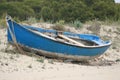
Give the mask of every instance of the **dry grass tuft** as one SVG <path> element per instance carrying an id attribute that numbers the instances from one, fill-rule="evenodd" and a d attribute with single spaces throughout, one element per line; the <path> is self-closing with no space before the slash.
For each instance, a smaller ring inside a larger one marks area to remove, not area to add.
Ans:
<path id="1" fill-rule="evenodd" d="M 65 31 L 65 27 L 63 25 L 59 24 L 55 24 L 55 25 L 51 27 L 55 30 L 61 31 Z"/>

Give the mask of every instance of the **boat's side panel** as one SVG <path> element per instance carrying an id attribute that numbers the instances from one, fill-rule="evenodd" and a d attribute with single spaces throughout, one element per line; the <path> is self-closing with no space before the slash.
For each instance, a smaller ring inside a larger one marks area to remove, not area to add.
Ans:
<path id="1" fill-rule="evenodd" d="M 54 53 L 63 54 L 73 55 L 80 56 L 94 56 L 99 55 L 105 52 L 106 50 L 109 46 L 100 47 L 96 48 L 86 48 L 74 46 L 66 44 L 52 40 L 36 34 L 31 32 L 31 31 L 28 30 L 23 27 L 22 28 L 19 24 L 13 23 L 14 27 L 13 25 L 14 29 L 14 32 L 18 43 L 23 45 L 26 46 L 31 47 L 37 49 L 46 50 L 44 51 L 54 52 L 53 55 Z M 12 41 L 11 36 L 8 30 L 8 40 L 11 41 Z M 12 29 L 12 25 L 10 20 L 9 22 L 11 30 Z"/>

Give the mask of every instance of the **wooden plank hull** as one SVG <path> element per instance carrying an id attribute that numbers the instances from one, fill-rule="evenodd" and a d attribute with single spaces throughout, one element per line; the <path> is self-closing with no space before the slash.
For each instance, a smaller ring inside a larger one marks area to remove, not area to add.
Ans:
<path id="1" fill-rule="evenodd" d="M 38 51 L 47 52 L 50 54 L 44 53 L 44 55 L 49 55 L 47 56 L 54 55 L 59 55 L 60 58 L 60 56 L 62 57 L 66 55 L 66 57 L 69 57 L 69 59 L 71 55 L 72 56 L 78 58 L 84 57 L 85 59 L 87 58 L 89 59 L 90 57 L 94 57 L 102 54 L 108 49 L 111 43 L 106 43 L 105 45 L 94 47 L 85 46 L 87 47 L 83 46 L 79 46 L 66 43 L 60 42 L 54 39 L 49 38 L 43 35 L 38 34 L 33 31 L 31 31 L 31 30 L 27 28 L 22 26 L 22 25 L 16 23 L 16 22 L 9 20 L 7 20 L 8 26 L 9 30 L 8 28 L 8 33 L 7 38 L 8 36 L 8 42 L 10 42 L 14 43 L 14 42 L 11 35 L 10 30 L 11 30 L 14 35 L 16 39 L 17 43 L 21 45 L 32 49 Z"/>

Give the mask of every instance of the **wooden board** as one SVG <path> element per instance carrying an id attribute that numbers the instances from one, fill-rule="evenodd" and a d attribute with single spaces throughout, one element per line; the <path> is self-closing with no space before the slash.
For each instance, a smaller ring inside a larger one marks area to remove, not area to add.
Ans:
<path id="1" fill-rule="evenodd" d="M 58 34 L 58 37 L 62 38 L 68 41 L 78 45 L 81 46 L 85 46 L 85 45 L 74 40 L 65 36 L 61 34 Z"/>

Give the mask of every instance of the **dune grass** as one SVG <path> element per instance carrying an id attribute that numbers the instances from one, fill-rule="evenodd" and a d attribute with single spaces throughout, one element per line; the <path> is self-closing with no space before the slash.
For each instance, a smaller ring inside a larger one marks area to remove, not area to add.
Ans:
<path id="1" fill-rule="evenodd" d="M 53 26 L 53 29 L 65 31 L 64 25 L 69 25 L 67 26 L 78 28 L 82 28 L 84 24 L 87 24 L 93 26 L 107 25 L 107 26 L 111 25 L 109 26 L 119 26 L 120 24 L 120 20 L 116 21 L 107 19 L 104 21 L 100 21 L 96 19 L 88 21 L 87 21 L 84 23 L 80 22 L 82 21 L 76 20 L 72 22 L 67 23 L 63 20 L 60 20 L 54 23 L 51 24 L 55 24 L 55 26 Z M 13 20 L 17 21 L 15 22 L 20 22 L 28 24 L 40 23 L 38 22 L 42 23 L 51 23 L 52 22 L 52 20 L 50 21 L 46 21 L 46 22 L 42 19 L 41 21 L 41 19 L 39 20 L 34 17 L 30 17 L 26 20 L 25 21 L 21 21 L 16 17 L 14 17 Z M 4 14 L 0 20 L 0 28 L 6 28 L 7 27 L 5 17 L 5 16 Z"/>
<path id="2" fill-rule="evenodd" d="M 95 19 L 94 20 L 86 21 L 85 24 L 94 25 L 92 24 L 101 25 L 114 26 L 119 26 L 120 24 L 120 20 L 115 21 L 113 20 L 106 19 L 105 21 L 102 21 Z"/>

